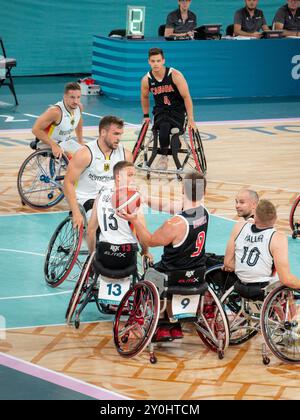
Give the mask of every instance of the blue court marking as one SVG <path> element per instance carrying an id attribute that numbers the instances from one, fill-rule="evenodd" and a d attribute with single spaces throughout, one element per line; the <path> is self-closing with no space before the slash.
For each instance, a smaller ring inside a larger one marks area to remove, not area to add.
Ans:
<path id="1" fill-rule="evenodd" d="M 67 280 L 55 289 L 49 287 L 45 282 L 43 272 L 44 256 L 50 238 L 60 221 L 64 219 L 67 213 L 62 212 L 58 213 L 50 213 L 6 216 L 0 217 L 0 316 L 4 317 L 6 328 L 14 328 L 49 325 L 65 324 L 65 313 L 74 285 Z M 218 254 L 223 254 L 234 222 L 230 220 L 211 215 L 208 233 L 206 251 Z M 299 255 L 300 251 L 300 239 L 293 240 L 289 237 L 289 256 L 293 273 L 300 277 Z M 109 320 L 113 317 L 99 314 L 94 304 L 89 304 L 81 316 L 81 322 L 89 322 L 101 320 Z M 146 216 L 147 224 L 150 231 L 154 231 L 170 215 L 164 214 L 151 214 Z M 156 262 L 161 258 L 162 248 L 156 248 L 152 251 Z"/>

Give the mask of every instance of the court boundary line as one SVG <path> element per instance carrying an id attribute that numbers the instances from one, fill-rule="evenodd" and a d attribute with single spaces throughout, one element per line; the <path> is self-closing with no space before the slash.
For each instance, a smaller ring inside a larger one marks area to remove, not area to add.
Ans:
<path id="1" fill-rule="evenodd" d="M 228 120 L 198 121 L 194 123 L 199 126 L 204 125 L 216 125 L 214 126 L 223 125 L 227 125 L 234 124 L 238 125 L 252 123 L 250 124 L 273 123 L 280 123 L 285 122 L 292 123 L 292 122 L 296 123 L 300 123 L 300 118 L 273 118 L 269 119 L 256 119 L 234 120 Z M 21 129 L 0 130 L 0 134 L 24 133 L 32 133 L 30 129 L 23 129 L 19 128 Z M 125 121 L 125 126 L 136 128 L 141 127 L 143 123 L 136 124 L 130 123 Z M 84 130 L 98 129 L 98 126 L 84 126 L 83 129 Z M 100 118 L 102 116 L 97 116 Z"/>
<path id="2" fill-rule="evenodd" d="M 9 331 L 24 330 L 29 329 L 55 327 L 59 327 L 63 326 L 64 327 L 72 325 L 72 322 L 69 324 L 66 322 L 62 323 L 54 324 L 45 324 L 29 326 L 17 327 L 7 327 L 6 326 L 5 331 Z M 89 321 L 80 321 L 80 325 L 87 324 L 93 324 L 107 322 L 111 322 L 111 320 L 109 319 L 99 319 L 101 320 Z M 108 314 L 109 316 L 113 316 L 113 314 Z"/>
<path id="3" fill-rule="evenodd" d="M 107 390 L 104 388 L 93 385 L 78 379 L 46 368 L 0 352 L 0 362 L 2 365 L 17 371 L 43 380 L 59 386 L 99 400 L 130 400 L 132 399 L 116 392 Z"/>

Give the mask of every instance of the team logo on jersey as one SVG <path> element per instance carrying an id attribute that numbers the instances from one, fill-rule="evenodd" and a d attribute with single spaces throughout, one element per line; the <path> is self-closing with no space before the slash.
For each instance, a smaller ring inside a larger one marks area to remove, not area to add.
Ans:
<path id="1" fill-rule="evenodd" d="M 105 172 L 109 171 L 110 168 L 110 164 L 108 163 L 104 163 L 104 170 Z"/>
<path id="2" fill-rule="evenodd" d="M 186 274 L 187 277 L 189 278 L 193 276 L 194 276 L 195 271 L 187 271 Z"/>
<path id="3" fill-rule="evenodd" d="M 112 245 L 110 248 L 112 252 L 118 252 L 120 250 L 120 246 L 118 246 Z"/>

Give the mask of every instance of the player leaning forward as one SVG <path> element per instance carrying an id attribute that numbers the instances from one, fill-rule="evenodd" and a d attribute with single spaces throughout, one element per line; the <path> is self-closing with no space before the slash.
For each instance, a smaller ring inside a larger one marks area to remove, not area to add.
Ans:
<path id="1" fill-rule="evenodd" d="M 83 218 L 80 211 L 79 204 L 83 206 L 87 213 L 92 209 L 94 201 L 103 186 L 113 185 L 113 168 L 116 163 L 123 160 L 132 161 L 132 154 L 121 145 L 120 141 L 124 131 L 124 121 L 114 116 L 104 116 L 99 123 L 99 134 L 98 139 L 89 143 L 76 152 L 69 164 L 64 182 L 64 192 L 71 208 L 74 228 L 79 227 L 83 224 Z"/>

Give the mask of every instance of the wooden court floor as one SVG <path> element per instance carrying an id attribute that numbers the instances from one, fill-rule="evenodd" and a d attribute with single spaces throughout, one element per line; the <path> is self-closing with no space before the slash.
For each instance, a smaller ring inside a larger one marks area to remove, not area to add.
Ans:
<path id="1" fill-rule="evenodd" d="M 121 359 L 115 351 L 111 334 L 111 323 L 82 324 L 79 331 L 67 326 L 12 330 L 8 331 L 6 340 L 0 341 L 0 351 L 114 391 L 131 398 L 146 399 L 298 399 L 300 394 L 300 366 L 284 364 L 273 358 L 267 368 L 261 362 L 261 348 L 262 340 L 260 336 L 243 345 L 229 348 L 222 362 L 204 347 L 194 333 L 188 328 L 182 341 L 162 345 L 157 349 L 158 363 L 154 365 L 149 364 L 147 352 L 131 360 Z M 277 228 L 289 233 L 288 218 L 291 204 L 299 192 L 300 120 L 286 121 L 260 121 L 200 125 L 208 166 L 208 186 L 205 205 L 212 213 L 235 220 L 234 198 L 237 191 L 245 187 L 255 189 L 261 198 L 271 199 L 277 207 L 278 215 Z M 16 189 L 16 176 L 21 163 L 30 152 L 28 145 L 33 136 L 28 132 L 17 131 L 13 132 L 1 132 L 0 151 L 0 214 L 32 212 L 32 209 L 22 207 Z M 127 129 L 123 139 L 130 148 L 135 136 L 133 129 Z M 96 135 L 96 129 L 85 129 L 85 135 L 89 137 Z M 146 180 L 139 175 L 140 187 L 147 187 Z M 54 210 L 68 209 L 65 201 Z M 159 180 L 163 185 L 166 180 Z"/>

